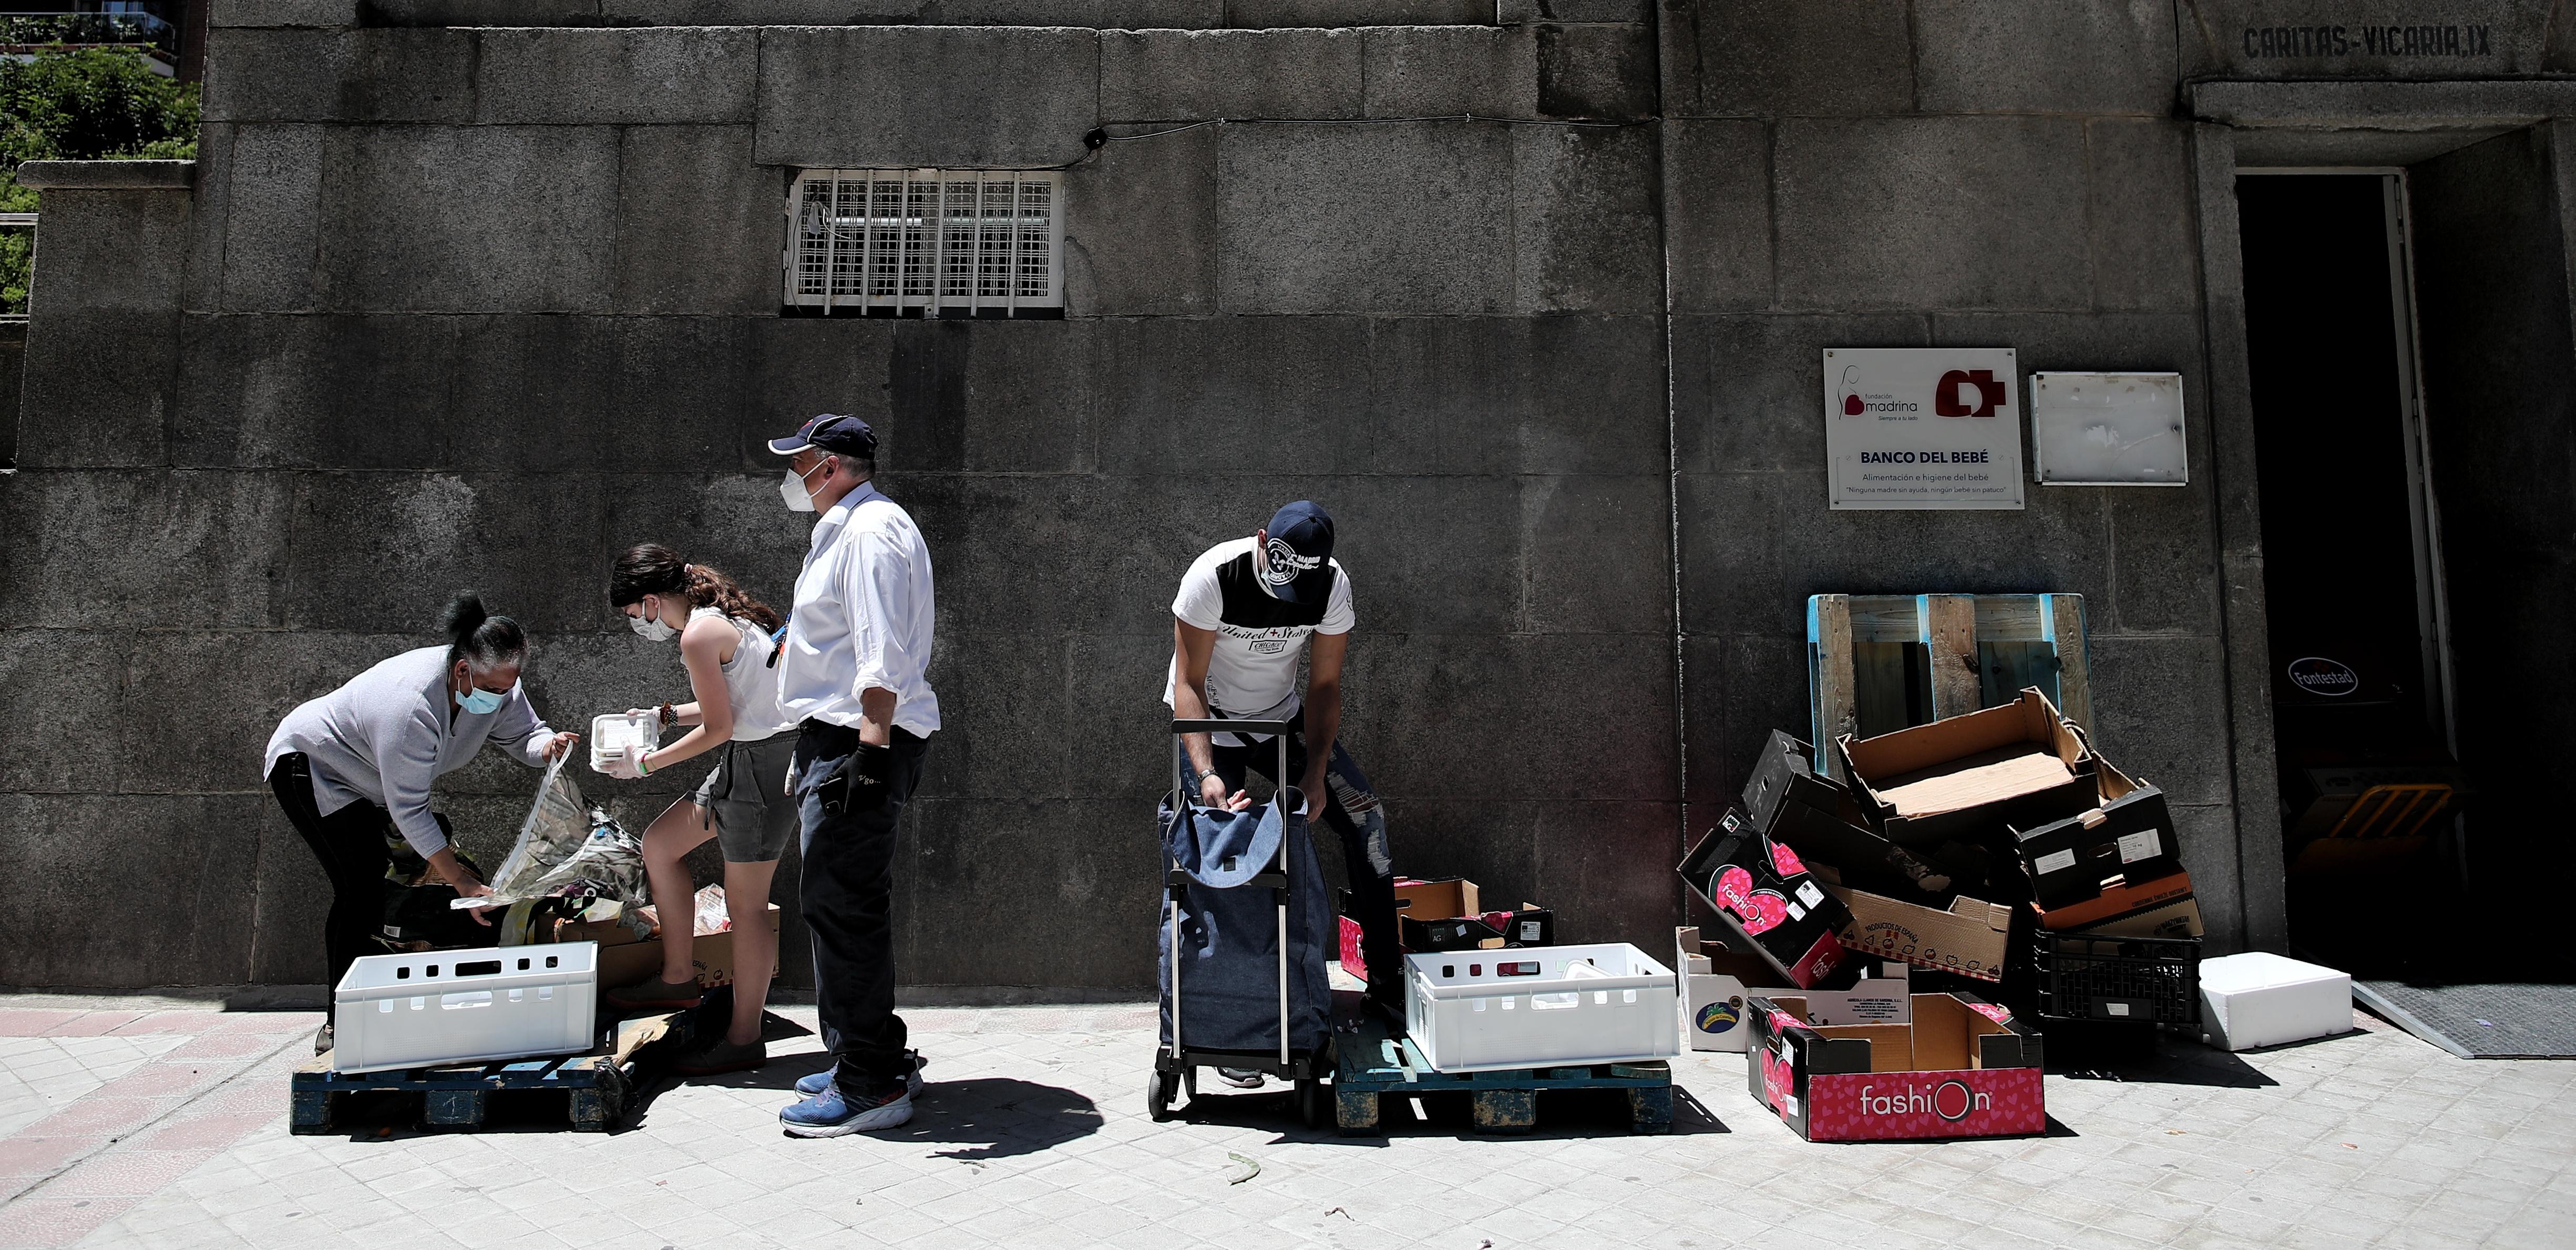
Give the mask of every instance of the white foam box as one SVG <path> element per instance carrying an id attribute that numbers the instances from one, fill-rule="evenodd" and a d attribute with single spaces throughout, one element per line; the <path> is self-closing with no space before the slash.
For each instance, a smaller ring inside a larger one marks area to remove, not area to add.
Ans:
<path id="1" fill-rule="evenodd" d="M 464 949 L 359 957 L 335 989 L 333 1069 L 351 1073 L 586 1052 L 597 1043 L 597 943 L 576 942 L 526 946 Z"/>
<path id="2" fill-rule="evenodd" d="M 2204 1009 L 2205 1041 L 2224 1050 L 2239 1051 L 2349 1032 L 2353 1028 L 2351 978 L 2346 973 L 2264 952 L 2249 952 L 2201 961 L 2198 974 Z"/>
<path id="3" fill-rule="evenodd" d="M 1447 1073 L 1669 1059 L 1680 1053 L 1675 974 L 1629 943 L 1438 952 L 1405 955 L 1408 1033 L 1433 1069 Z"/>
<path id="4" fill-rule="evenodd" d="M 595 716 L 591 722 L 590 761 L 594 771 L 605 774 L 611 761 L 624 754 L 629 747 L 640 747 L 647 751 L 657 748 L 660 731 L 658 710 L 635 715 L 612 713 Z"/>

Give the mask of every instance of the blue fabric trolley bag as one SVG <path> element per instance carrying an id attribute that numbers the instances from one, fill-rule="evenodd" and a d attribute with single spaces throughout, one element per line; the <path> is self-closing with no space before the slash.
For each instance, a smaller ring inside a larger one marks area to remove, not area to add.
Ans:
<path id="1" fill-rule="evenodd" d="M 1319 1126 L 1327 1112 L 1320 1080 L 1332 1063 L 1328 966 L 1335 928 L 1298 789 L 1283 784 L 1266 804 L 1239 813 L 1198 806 L 1182 781 L 1181 734 L 1212 731 L 1271 736 L 1281 752 L 1279 776 L 1285 777 L 1289 721 L 1175 720 L 1174 785 L 1157 812 L 1166 874 L 1159 936 L 1160 1038 L 1148 1106 L 1154 1120 L 1166 1119 L 1183 1089 L 1195 1097 L 1198 1067 L 1260 1072 L 1293 1082 L 1300 1115 L 1309 1127 Z"/>

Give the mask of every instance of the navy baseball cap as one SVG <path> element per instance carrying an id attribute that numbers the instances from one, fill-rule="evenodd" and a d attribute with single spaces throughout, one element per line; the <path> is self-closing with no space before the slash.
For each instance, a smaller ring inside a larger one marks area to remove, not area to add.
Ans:
<path id="1" fill-rule="evenodd" d="M 775 454 L 792 455 L 810 448 L 873 459 L 878 442 L 870 426 L 862 419 L 852 416 L 825 413 L 818 415 L 804 423 L 794 435 L 768 441 L 767 447 Z"/>
<path id="2" fill-rule="evenodd" d="M 1261 575 L 1268 593 L 1284 601 L 1302 605 L 1323 603 L 1328 599 L 1334 580 L 1330 559 L 1334 541 L 1334 522 L 1319 504 L 1300 500 L 1280 508 L 1266 527 L 1267 543 Z"/>

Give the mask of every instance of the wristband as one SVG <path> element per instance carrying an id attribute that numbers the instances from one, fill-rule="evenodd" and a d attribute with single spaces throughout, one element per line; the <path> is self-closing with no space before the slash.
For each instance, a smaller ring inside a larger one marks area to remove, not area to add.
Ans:
<path id="1" fill-rule="evenodd" d="M 649 753 L 637 756 L 638 777 L 649 776 L 650 769 L 649 758 Z"/>
<path id="2" fill-rule="evenodd" d="M 676 720 L 676 713 L 674 705 L 668 701 L 658 706 L 658 724 L 665 729 L 674 727 Z"/>

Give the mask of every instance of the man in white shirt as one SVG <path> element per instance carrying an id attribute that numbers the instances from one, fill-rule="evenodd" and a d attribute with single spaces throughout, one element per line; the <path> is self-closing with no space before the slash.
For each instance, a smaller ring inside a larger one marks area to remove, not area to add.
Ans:
<path id="1" fill-rule="evenodd" d="M 1177 719 L 1286 720 L 1304 714 L 1300 730 L 1290 739 L 1288 771 L 1306 798 L 1306 812 L 1320 815 L 1342 840 L 1373 1002 L 1400 1025 L 1402 983 L 1391 862 L 1384 811 L 1367 778 L 1336 739 L 1341 708 L 1341 674 L 1349 635 L 1355 624 L 1349 577 L 1331 556 L 1335 526 L 1323 508 L 1307 500 L 1286 504 L 1256 535 L 1212 547 L 1189 567 L 1173 604 L 1175 648 L 1164 697 Z M 1240 810 L 1250 805 L 1242 787 L 1248 770 L 1266 772 L 1277 767 L 1277 749 L 1265 735 L 1186 734 L 1187 780 L 1203 804 Z M 1303 697 L 1295 686 L 1301 656 L 1309 672 Z"/>
<path id="2" fill-rule="evenodd" d="M 788 1134 L 815 1138 L 888 1128 L 908 1122 L 919 1081 L 904 1022 L 894 1012 L 890 911 L 896 823 L 919 779 L 928 737 L 940 726 L 937 701 L 924 675 L 932 653 L 934 598 L 930 555 L 911 517 L 871 485 L 876 439 L 865 421 L 826 413 L 768 447 L 790 461 L 781 492 L 794 511 L 820 511 L 779 655 L 779 698 L 786 713 L 802 722 L 788 782 L 800 808 L 802 867 L 799 901 L 812 938 L 817 1014 L 834 1067 L 797 1083 L 803 1099 L 780 1113 Z"/>

